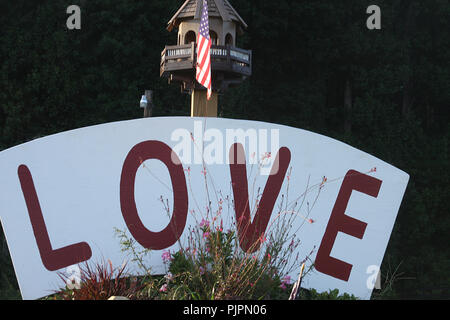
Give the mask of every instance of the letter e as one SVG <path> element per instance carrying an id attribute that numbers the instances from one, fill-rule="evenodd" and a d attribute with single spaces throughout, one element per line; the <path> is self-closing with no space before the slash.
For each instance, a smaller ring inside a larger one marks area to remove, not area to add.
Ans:
<path id="1" fill-rule="evenodd" d="M 318 271 L 344 281 L 348 281 L 352 269 L 352 265 L 343 261 L 337 259 L 330 256 L 331 251 L 338 233 L 342 232 L 360 239 L 363 238 L 367 224 L 361 221 L 348 216 L 345 213 L 349 201 L 353 190 L 369 195 L 376 198 L 378 195 L 382 182 L 381 180 L 375 178 L 353 170 L 349 170 L 344 179 L 339 192 L 318 251 L 315 261 L 315 266 Z"/>

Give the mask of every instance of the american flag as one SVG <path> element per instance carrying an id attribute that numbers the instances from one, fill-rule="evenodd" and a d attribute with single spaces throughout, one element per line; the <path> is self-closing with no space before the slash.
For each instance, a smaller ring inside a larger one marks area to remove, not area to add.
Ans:
<path id="1" fill-rule="evenodd" d="M 209 22 L 208 7 L 207 0 L 203 0 L 203 4 L 201 21 L 199 31 L 199 38 L 197 44 L 197 59 L 196 78 L 199 83 L 207 89 L 207 99 L 209 100 L 211 96 L 212 91 L 211 76 L 211 64 L 210 55 L 211 41 L 209 33 Z"/>

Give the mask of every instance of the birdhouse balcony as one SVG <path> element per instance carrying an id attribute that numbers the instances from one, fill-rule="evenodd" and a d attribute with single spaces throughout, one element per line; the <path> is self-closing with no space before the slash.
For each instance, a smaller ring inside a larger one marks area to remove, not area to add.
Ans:
<path id="1" fill-rule="evenodd" d="M 212 45 L 210 52 L 213 81 L 213 86 L 226 83 L 226 84 L 242 82 L 246 78 L 250 76 L 252 72 L 252 51 L 242 49 L 228 45 L 224 46 L 218 45 Z M 168 46 L 161 52 L 160 76 L 169 78 L 170 81 L 177 81 L 184 82 L 186 87 L 190 87 L 187 83 L 195 79 L 196 54 L 196 43 L 192 42 L 191 44 L 184 45 Z"/>

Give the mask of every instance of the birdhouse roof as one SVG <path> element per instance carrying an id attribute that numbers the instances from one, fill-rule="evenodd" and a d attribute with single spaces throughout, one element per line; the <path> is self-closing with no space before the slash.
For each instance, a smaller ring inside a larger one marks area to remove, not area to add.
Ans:
<path id="1" fill-rule="evenodd" d="M 225 21 L 234 21 L 239 23 L 245 28 L 247 28 L 247 24 L 245 22 L 231 5 L 228 0 L 207 0 L 208 4 L 208 9 L 209 17 L 218 17 Z M 180 20 L 189 19 L 196 19 L 200 20 L 202 11 L 202 0 L 186 0 L 179 10 L 177 12 L 171 19 L 168 24 L 167 29 L 170 31 L 177 26 Z"/>

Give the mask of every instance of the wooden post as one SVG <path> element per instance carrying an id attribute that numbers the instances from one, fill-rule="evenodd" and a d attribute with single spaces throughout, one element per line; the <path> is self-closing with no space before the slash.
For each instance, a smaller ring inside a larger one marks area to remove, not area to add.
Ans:
<path id="1" fill-rule="evenodd" d="M 218 111 L 218 94 L 214 92 L 212 94 L 210 100 L 207 100 L 206 90 L 198 90 L 194 89 L 191 93 L 191 117 L 217 117 Z"/>
<path id="2" fill-rule="evenodd" d="M 153 91 L 151 90 L 145 90 L 145 94 L 147 101 L 147 105 L 144 110 L 144 118 L 153 116 L 152 115 L 153 99 Z"/>

